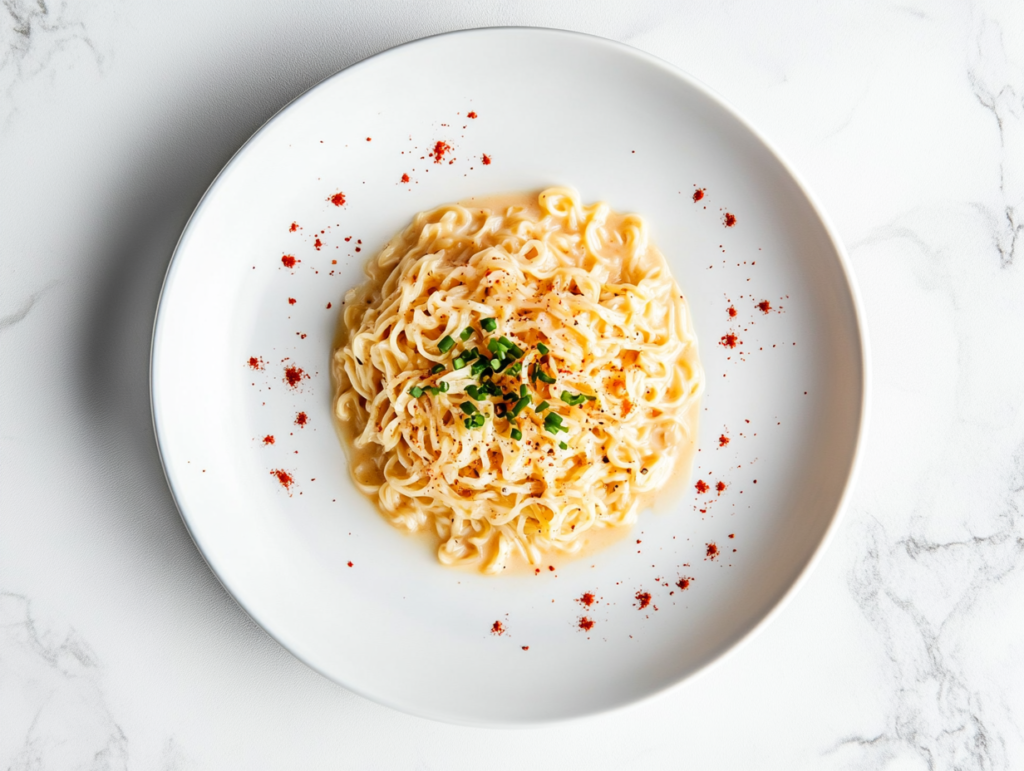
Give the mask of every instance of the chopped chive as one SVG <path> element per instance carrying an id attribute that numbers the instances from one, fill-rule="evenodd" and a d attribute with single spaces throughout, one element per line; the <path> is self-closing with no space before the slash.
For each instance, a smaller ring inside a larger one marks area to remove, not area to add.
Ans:
<path id="1" fill-rule="evenodd" d="M 460 404 L 460 409 L 467 415 L 472 415 L 478 412 L 476 407 L 470 402 L 464 402 Z"/>
<path id="2" fill-rule="evenodd" d="M 508 405 L 502 402 L 498 402 L 500 403 L 495 404 L 495 415 L 498 417 L 504 417 L 508 411 Z"/>
<path id="3" fill-rule="evenodd" d="M 542 343 L 537 343 L 537 347 L 539 351 L 542 355 L 546 355 L 551 352 L 548 347 Z"/>
<path id="4" fill-rule="evenodd" d="M 567 450 L 569 448 L 568 447 L 567 443 L 563 441 L 559 443 L 559 448 L 563 450 Z"/>
<path id="5" fill-rule="evenodd" d="M 542 401 L 535 409 L 536 412 L 541 412 L 546 409 L 550 408 L 550 404 L 546 401 Z"/>
<path id="6" fill-rule="evenodd" d="M 453 362 L 453 369 L 456 370 L 463 369 L 466 365 L 466 360 L 462 357 L 457 357 Z"/>
<path id="7" fill-rule="evenodd" d="M 408 393 L 415 398 L 418 398 L 422 396 L 424 392 L 422 387 L 415 386 L 410 389 Z"/>
<path id="8" fill-rule="evenodd" d="M 439 341 L 438 346 L 439 350 L 443 353 L 447 353 L 449 351 L 454 347 L 455 343 L 454 339 L 451 336 L 447 335 Z"/>
<path id="9" fill-rule="evenodd" d="M 497 358 L 503 358 L 505 353 L 505 346 L 503 346 L 499 340 L 493 338 L 487 343 L 487 347 Z"/>
<path id="10" fill-rule="evenodd" d="M 463 421 L 465 427 L 470 430 L 472 427 L 471 423 L 471 419 L 467 418 Z"/>
<path id="11" fill-rule="evenodd" d="M 556 381 L 556 379 L 548 375 L 544 372 L 538 367 L 536 370 L 536 377 L 540 379 L 543 382 L 549 384 L 554 384 Z"/>
<path id="12" fill-rule="evenodd" d="M 522 439 L 522 432 L 517 428 L 513 428 L 510 433 L 512 439 L 518 441 Z"/>
<path id="13" fill-rule="evenodd" d="M 527 386 L 525 384 L 521 384 L 519 391 L 519 395 L 522 396 L 520 397 L 528 395 L 529 391 Z"/>
<path id="14" fill-rule="evenodd" d="M 491 369 L 495 371 L 499 371 L 503 366 L 501 358 L 495 357 L 490 360 L 489 365 Z"/>
<path id="15" fill-rule="evenodd" d="M 473 327 L 466 327 L 460 334 L 460 339 L 464 342 L 470 338 L 474 332 Z"/>
<path id="16" fill-rule="evenodd" d="M 480 323 L 482 328 L 489 332 L 494 332 L 497 328 L 497 322 L 495 318 L 482 319 Z"/>
<path id="17" fill-rule="evenodd" d="M 450 388 L 450 384 L 446 381 L 440 381 L 438 387 L 439 391 L 442 393 L 447 393 Z"/>
<path id="18" fill-rule="evenodd" d="M 444 371 L 446 365 L 440 364 L 436 364 L 430 369 L 431 374 L 437 374 Z"/>
<path id="19" fill-rule="evenodd" d="M 514 363 L 509 369 L 509 374 L 512 376 L 518 376 L 522 369 L 522 362 L 520 361 Z"/>
<path id="20" fill-rule="evenodd" d="M 521 349 L 505 336 L 499 337 L 499 343 L 502 345 L 516 358 L 522 357 L 525 353 Z"/>
<path id="21" fill-rule="evenodd" d="M 471 419 L 471 423 L 472 427 L 477 428 L 482 427 L 486 420 L 486 416 L 482 414 L 477 414 Z"/>
<path id="22" fill-rule="evenodd" d="M 546 423 L 544 427 L 546 431 L 552 434 L 557 435 L 558 431 L 559 431 L 559 427 L 551 424 Z"/>
<path id="23" fill-rule="evenodd" d="M 550 412 L 545 418 L 545 425 L 550 424 L 561 427 L 563 421 L 562 417 L 558 413 Z"/>
<path id="24" fill-rule="evenodd" d="M 530 396 L 528 395 L 518 399 L 510 413 L 511 417 L 518 417 L 521 412 L 529 405 L 532 400 Z"/>
<path id="25" fill-rule="evenodd" d="M 468 385 L 465 390 L 467 394 L 473 399 L 478 400 L 481 398 L 479 391 L 479 388 L 475 385 Z"/>

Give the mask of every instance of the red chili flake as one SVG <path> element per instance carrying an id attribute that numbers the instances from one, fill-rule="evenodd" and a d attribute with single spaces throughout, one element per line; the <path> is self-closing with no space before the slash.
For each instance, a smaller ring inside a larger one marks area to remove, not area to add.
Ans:
<path id="1" fill-rule="evenodd" d="M 641 610 L 647 608 L 650 603 L 652 598 L 650 592 L 642 592 L 638 591 L 635 596 L 635 599 L 640 603 L 639 608 Z"/>
<path id="2" fill-rule="evenodd" d="M 522 650 L 524 651 L 528 651 L 529 650 L 529 646 L 522 646 Z"/>
<path id="3" fill-rule="evenodd" d="M 326 306 L 326 309 L 331 309 L 332 307 L 332 303 L 330 302 L 328 302 Z"/>
<path id="4" fill-rule="evenodd" d="M 295 424 L 303 427 L 308 424 L 309 420 L 308 415 L 304 412 L 299 412 L 296 417 Z"/>
<path id="5" fill-rule="evenodd" d="M 550 566 L 548 566 L 549 571 L 554 571 L 556 567 L 548 565 Z"/>
<path id="6" fill-rule="evenodd" d="M 288 303 L 291 305 L 292 305 L 296 304 L 297 300 L 294 298 L 289 297 L 288 299 Z"/>
<path id="7" fill-rule="evenodd" d="M 442 163 L 442 159 L 446 153 L 452 150 L 452 146 L 443 141 L 437 141 L 433 149 L 429 154 L 433 158 L 435 163 L 438 164 Z"/>
<path id="8" fill-rule="evenodd" d="M 714 560 L 719 554 L 719 549 L 715 543 L 713 542 L 707 544 L 706 553 L 706 559 Z"/>
<path id="9" fill-rule="evenodd" d="M 276 476 L 280 484 L 286 489 L 290 489 L 294 483 L 294 478 L 287 472 L 284 470 L 279 469 L 270 471 L 271 476 Z"/>
<path id="10" fill-rule="evenodd" d="M 263 367 L 263 362 L 261 357 L 249 357 L 248 364 L 252 370 L 261 370 Z"/>
<path id="11" fill-rule="evenodd" d="M 772 310 L 772 306 L 768 300 L 763 300 L 757 304 L 757 308 L 763 312 L 764 314 L 768 314 Z"/>
<path id="12" fill-rule="evenodd" d="M 367 137 L 366 140 L 368 142 L 372 141 L 372 139 L 371 137 Z"/>
<path id="13" fill-rule="evenodd" d="M 735 533 L 732 533 L 728 535 L 728 538 L 733 539 L 735 538 Z"/>
<path id="14" fill-rule="evenodd" d="M 695 486 L 696 490 L 701 494 L 708 492 L 709 488 L 708 484 L 702 480 L 698 480 Z"/>
<path id="15" fill-rule="evenodd" d="M 727 488 L 726 484 L 722 481 L 718 481 L 715 486 L 717 491 L 719 495 Z"/>
<path id="16" fill-rule="evenodd" d="M 734 214 L 730 213 L 726 213 L 724 217 L 724 225 L 727 227 L 733 227 L 736 223 L 737 218 Z"/>
<path id="17" fill-rule="evenodd" d="M 322 241 L 318 236 L 315 240 L 314 245 L 315 249 L 319 251 L 323 245 Z"/>
<path id="18" fill-rule="evenodd" d="M 402 183 L 407 183 L 411 180 L 410 179 L 409 175 L 407 173 L 403 173 L 401 180 Z"/>
<path id="19" fill-rule="evenodd" d="M 727 310 L 727 312 L 730 318 L 734 318 L 737 314 L 737 311 L 734 306 L 730 306 Z"/>
<path id="20" fill-rule="evenodd" d="M 730 438 L 723 434 L 719 438 L 719 447 L 723 447 L 727 446 L 730 442 Z"/>
<path id="21" fill-rule="evenodd" d="M 485 154 L 483 155 L 482 156 L 482 161 L 483 165 L 490 165 L 492 161 L 491 160 L 490 156 L 489 156 Z"/>
<path id="22" fill-rule="evenodd" d="M 327 200 L 333 204 L 338 207 L 342 206 L 346 203 L 346 199 L 344 193 L 340 192 L 328 197 Z"/>
<path id="23" fill-rule="evenodd" d="M 298 222 L 294 222 L 290 224 L 289 232 L 296 232 L 299 227 Z"/>
<path id="24" fill-rule="evenodd" d="M 677 583 L 676 581 L 676 586 L 681 590 L 686 590 L 689 588 L 690 584 L 693 579 L 690 577 L 682 577 Z"/>
<path id="25" fill-rule="evenodd" d="M 471 119 L 475 119 L 478 117 L 476 111 L 472 111 L 467 114 L 467 117 Z"/>
<path id="26" fill-rule="evenodd" d="M 698 202 L 704 198 L 705 194 L 705 189 L 697 189 L 693 194 L 693 201 Z"/>
<path id="27" fill-rule="evenodd" d="M 351 568 L 352 567 L 354 566 L 352 561 L 348 561 L 347 564 L 347 566 Z"/>
<path id="28" fill-rule="evenodd" d="M 266 435 L 262 440 L 264 445 L 271 445 L 275 444 L 275 439 L 273 435 Z"/>
<path id="29" fill-rule="evenodd" d="M 505 630 L 504 626 L 500 620 L 496 620 L 493 624 L 491 629 L 491 633 L 499 636 L 503 634 Z"/>
<path id="30" fill-rule="evenodd" d="M 285 379 L 289 386 L 294 388 L 297 387 L 302 378 L 304 377 L 308 379 L 308 377 L 301 368 L 292 366 L 285 369 Z"/>
<path id="31" fill-rule="evenodd" d="M 588 592 L 586 592 L 576 601 L 588 607 L 590 607 L 595 601 L 595 594 Z"/>
<path id="32" fill-rule="evenodd" d="M 720 344 L 725 347 L 731 348 L 735 348 L 739 341 L 737 335 L 733 333 L 730 333 L 726 335 L 721 337 Z"/>
<path id="33" fill-rule="evenodd" d="M 585 631 L 590 631 L 593 627 L 595 622 L 589 618 L 584 616 L 578 620 L 578 624 L 579 628 Z"/>
<path id="34" fill-rule="evenodd" d="M 283 255 L 281 259 L 283 266 L 290 269 L 294 268 L 297 263 L 302 261 L 296 259 L 293 255 Z"/>

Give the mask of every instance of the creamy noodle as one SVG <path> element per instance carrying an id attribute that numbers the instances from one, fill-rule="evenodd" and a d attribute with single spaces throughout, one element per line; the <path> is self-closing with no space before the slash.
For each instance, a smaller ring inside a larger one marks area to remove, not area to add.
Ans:
<path id="1" fill-rule="evenodd" d="M 695 417 L 704 379 L 685 300 L 640 216 L 615 214 L 606 203 L 583 206 L 575 189 L 553 188 L 492 209 L 451 204 L 421 213 L 367 265 L 368 281 L 345 296 L 341 343 L 333 357 L 337 417 L 353 438 L 352 473 L 358 487 L 373 498 L 388 521 L 409 531 L 433 530 L 440 539 L 437 558 L 446 565 L 475 564 L 488 573 L 500 572 L 515 554 L 536 566 L 546 553 L 574 554 L 597 529 L 632 526 L 644 498 L 663 486 L 695 439 Z"/>

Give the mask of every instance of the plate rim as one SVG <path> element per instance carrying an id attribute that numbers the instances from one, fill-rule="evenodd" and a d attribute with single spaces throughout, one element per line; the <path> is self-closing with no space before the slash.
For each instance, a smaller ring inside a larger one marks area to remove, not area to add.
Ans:
<path id="1" fill-rule="evenodd" d="M 370 55 L 318 81 L 281 106 L 240 145 L 212 179 L 184 225 L 171 254 L 157 300 L 150 343 L 149 380 L 150 414 L 158 456 L 167 486 L 183 524 L 202 559 L 230 599 L 283 650 L 315 672 L 348 691 L 396 711 L 442 723 L 474 727 L 505 728 L 528 728 L 583 720 L 593 716 L 632 709 L 705 676 L 750 643 L 784 611 L 815 570 L 834 539 L 848 507 L 864 459 L 871 402 L 870 348 L 863 302 L 848 255 L 832 221 L 809 185 L 772 142 L 724 97 L 694 75 L 660 57 L 623 42 L 588 33 L 552 27 L 515 25 L 478 27 L 452 30 L 410 40 Z M 161 318 L 167 287 L 184 240 L 202 206 L 243 151 L 285 111 L 323 86 L 399 49 L 426 44 L 439 38 L 507 32 L 518 31 L 558 37 L 585 38 L 656 67 L 702 93 L 749 132 L 790 176 L 820 222 L 833 247 L 850 297 L 860 351 L 860 396 L 858 424 L 846 479 L 829 522 L 809 559 L 775 604 L 745 632 L 720 649 L 695 669 L 662 683 L 645 694 L 613 705 L 580 710 L 577 714 L 534 719 L 474 720 L 435 712 L 376 695 L 337 679 L 289 647 L 237 597 L 205 551 L 193 531 L 169 473 L 158 422 L 155 369 L 158 338 L 161 332 Z"/>

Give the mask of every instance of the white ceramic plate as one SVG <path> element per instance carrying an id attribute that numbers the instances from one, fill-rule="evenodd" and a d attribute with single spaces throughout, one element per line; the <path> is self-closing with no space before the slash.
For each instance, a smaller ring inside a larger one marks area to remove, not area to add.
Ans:
<path id="1" fill-rule="evenodd" d="M 720 656 L 761 624 L 805 575 L 835 524 L 856 459 L 866 398 L 865 352 L 857 304 L 840 244 L 808 192 L 760 136 L 705 86 L 649 55 L 603 39 L 543 29 L 486 29 L 444 35 L 401 46 L 351 67 L 303 94 L 256 133 L 224 169 L 196 209 L 170 265 L 159 307 L 152 353 L 152 399 L 159 446 L 171 488 L 196 543 L 221 581 L 253 618 L 303 662 L 358 693 L 410 713 L 463 723 L 509 725 L 553 720 L 615 708 L 679 682 Z M 362 280 L 363 263 L 420 210 L 475 195 L 539 189 L 554 184 L 574 185 L 586 201 L 607 200 L 618 210 L 643 213 L 690 302 L 708 379 L 694 478 L 664 512 L 645 512 L 630 537 L 584 561 L 553 560 L 541 574 L 489 578 L 440 566 L 428 541 L 398 533 L 355 491 L 331 419 L 330 348 L 343 292 Z M 453 146 L 438 165 L 427 153 L 439 140 Z M 284 375 L 290 365 L 308 375 L 292 388 Z M 281 469 L 297 480 L 289 493 L 271 471 Z M 589 609 L 576 601 L 587 591 L 600 598 Z M 640 610 L 637 592 L 651 593 L 651 606 Z M 720 343 L 732 332 L 741 341 L 734 350 Z M 699 478 L 713 486 L 703 495 L 692 486 Z M 595 622 L 589 633 L 579 628 L 582 615 Z M 327 199 L 340 191 L 347 201 L 338 207 Z M 293 270 L 282 265 L 283 254 L 298 259 Z"/>

